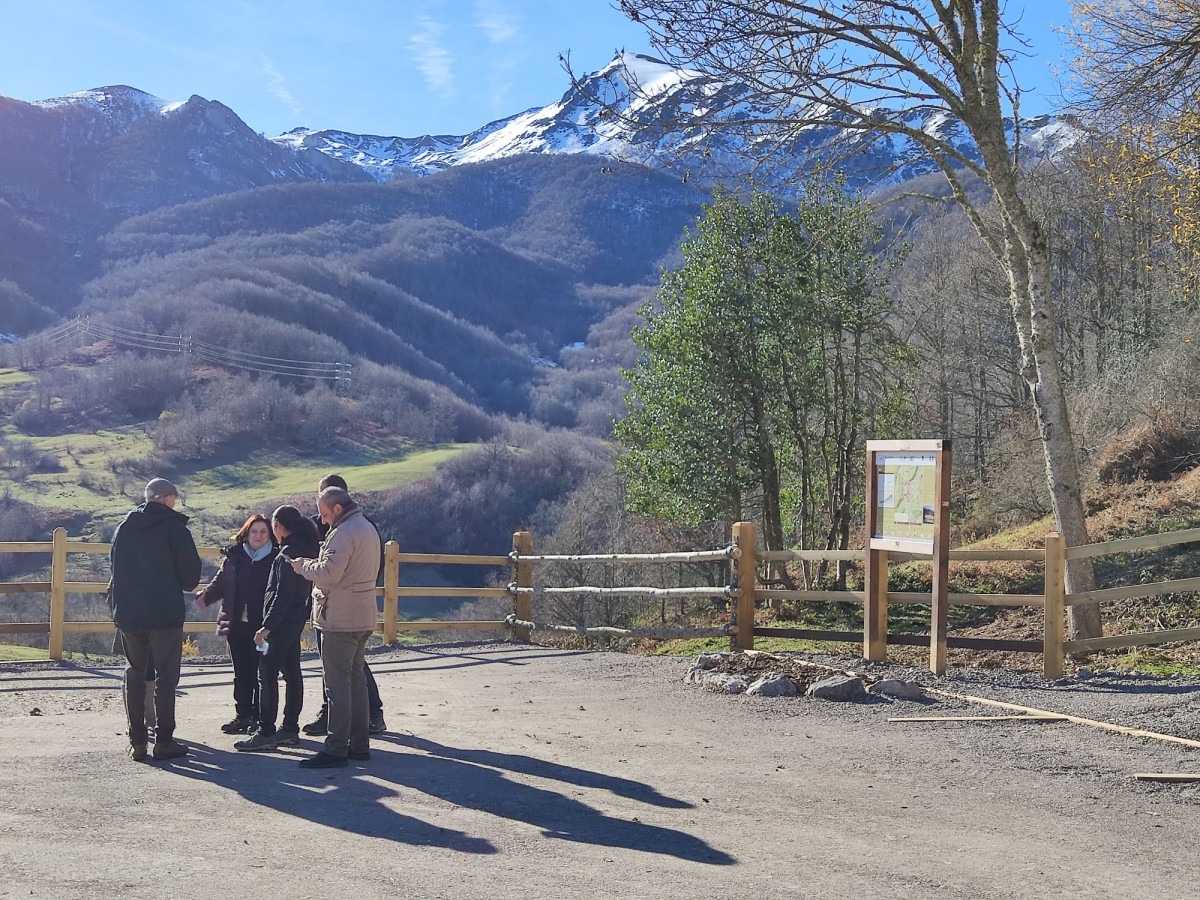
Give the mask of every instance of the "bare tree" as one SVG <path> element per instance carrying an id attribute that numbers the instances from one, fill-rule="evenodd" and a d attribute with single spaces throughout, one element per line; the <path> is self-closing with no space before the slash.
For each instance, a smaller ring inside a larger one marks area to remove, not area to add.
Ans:
<path id="1" fill-rule="evenodd" d="M 822 128 L 834 136 L 824 149 L 827 156 L 847 147 L 844 137 L 906 139 L 937 166 L 955 200 L 1007 275 L 1008 299 L 1020 349 L 1020 372 L 1036 412 L 1055 517 L 1068 546 L 1088 543 L 1079 469 L 1055 347 L 1054 291 L 1046 236 L 1021 193 L 1019 100 L 1022 93 L 1010 68 L 1013 58 L 1027 50 L 999 0 L 925 0 L 921 3 L 863 0 L 619 0 L 621 11 L 648 30 L 653 45 L 671 65 L 698 73 L 709 86 L 695 95 L 708 101 L 681 108 L 687 117 L 676 124 L 710 132 L 741 131 L 750 146 L 793 152 Z M 1071 632 L 1086 638 L 1101 633 L 1097 606 L 1071 606 Z M 1068 564 L 1067 589 L 1072 592 L 1092 589 L 1095 579 L 1088 560 Z M 968 192 L 966 178 L 975 175 L 985 184 L 1000 214 L 994 222 L 984 217 L 982 203 Z M 629 72 L 609 84 L 646 99 L 662 84 L 639 86 Z M 976 156 L 943 124 L 961 122 L 978 152 Z M 629 94 L 602 98 L 608 110 L 628 109 Z"/>
<path id="2" fill-rule="evenodd" d="M 1177 122 L 1200 113 L 1200 1 L 1187 0 L 1071 0 L 1074 23 L 1068 34 L 1079 52 L 1073 66 L 1078 101 L 1091 112 L 1107 113 L 1126 125 L 1156 127 L 1166 120 Z"/>

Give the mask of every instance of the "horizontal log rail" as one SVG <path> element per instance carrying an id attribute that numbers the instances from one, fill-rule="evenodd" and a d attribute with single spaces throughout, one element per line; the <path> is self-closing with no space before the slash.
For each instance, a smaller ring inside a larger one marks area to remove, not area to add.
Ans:
<path id="1" fill-rule="evenodd" d="M 577 562 L 586 561 L 624 563 L 723 561 L 740 557 L 740 548 L 730 546 L 722 549 L 710 551 L 694 551 L 651 553 L 578 554 L 574 555 L 553 554 L 549 555 L 526 555 L 511 552 L 507 561 L 516 562 Z"/>
<path id="2" fill-rule="evenodd" d="M 948 593 L 947 598 L 949 605 L 970 606 L 991 606 L 1044 608 L 1044 595 L 964 593 Z M 929 594 L 906 592 L 889 592 L 887 598 L 889 604 L 929 605 L 932 601 Z"/>
<path id="3" fill-rule="evenodd" d="M 1036 548 L 1019 549 L 951 549 L 948 556 L 951 562 L 1018 561 L 1040 562 L 1045 560 L 1045 550 Z M 839 561 L 860 562 L 866 559 L 866 550 L 787 550 L 761 552 L 756 557 L 761 561 L 774 562 L 781 561 Z M 897 562 L 931 562 L 931 557 L 902 552 L 889 553 L 890 559 Z"/>
<path id="4" fill-rule="evenodd" d="M 1136 633 L 1088 639 L 1077 639 L 1064 642 L 1064 650 L 1069 653 L 1078 652 L 1087 652 L 1157 644 L 1196 641 L 1200 639 L 1200 627 L 1185 628 Z"/>
<path id="5" fill-rule="evenodd" d="M 804 602 L 840 602 L 860 605 L 865 602 L 866 594 L 862 591 L 816 591 L 769 589 L 756 590 L 756 598 L 767 600 L 792 600 Z M 1044 606 L 1043 595 L 950 593 L 947 600 L 951 605 L 970 606 L 995 606 L 1040 608 Z M 931 605 L 932 599 L 929 594 L 909 592 L 887 592 L 888 604 L 905 605 Z"/>
<path id="6" fill-rule="evenodd" d="M 1186 579 L 1132 585 L 1068 594 L 1065 598 L 1066 605 L 1073 605 L 1090 602 L 1099 602 L 1128 599 L 1180 592 L 1200 591 L 1200 576 Z"/>
<path id="7" fill-rule="evenodd" d="M 506 588 L 447 587 L 418 587 L 406 586 L 395 589 L 397 597 L 468 598 L 472 597 L 489 598 L 506 598 L 510 596 L 510 591 Z"/>
<path id="8" fill-rule="evenodd" d="M 0 594 L 43 593 L 49 593 L 51 589 L 51 582 L 22 582 L 18 583 L 8 583 L 0 584 Z"/>
<path id="9" fill-rule="evenodd" d="M 809 561 L 841 561 L 858 562 L 865 559 L 866 551 L 862 550 L 785 550 L 783 551 L 765 551 L 757 554 L 757 560 L 768 562 Z"/>
<path id="10" fill-rule="evenodd" d="M 730 596 L 733 589 L 726 587 L 707 588 L 703 587 L 660 588 L 644 586 L 610 587 L 588 586 L 554 587 L 527 587 L 511 584 L 506 592 L 518 595 L 546 595 L 550 594 L 567 595 L 597 594 L 604 595 L 639 595 L 669 597 L 697 597 Z"/>
<path id="11" fill-rule="evenodd" d="M 755 635 L 760 636 L 828 642 L 853 643 L 861 645 L 864 635 L 862 631 L 821 630 L 779 627 L 755 627 Z M 1042 652 L 1043 646 L 1042 641 L 969 637 L 952 635 L 947 638 L 948 646 L 955 649 L 967 649 L 983 651 Z M 930 639 L 929 634 L 888 633 L 888 644 L 908 646 L 928 646 Z"/>
<path id="12" fill-rule="evenodd" d="M 583 635 L 606 635 L 663 639 L 707 637 L 720 637 L 736 634 L 736 626 L 731 623 L 705 628 L 622 628 L 607 626 L 571 626 L 537 622 L 517 619 L 514 614 L 505 619 L 508 627 L 559 632 L 566 632 Z"/>
<path id="13" fill-rule="evenodd" d="M 758 599 L 773 601 L 793 600 L 803 602 L 836 602 L 862 604 L 865 600 L 865 592 L 849 590 L 844 591 L 792 590 L 770 588 L 766 589 L 756 589 L 755 594 Z"/>
<path id="14" fill-rule="evenodd" d="M 1200 541 L 1200 528 L 1195 528 L 1138 537 L 1072 547 L 1066 549 L 1065 558 L 1069 560 L 1087 558 L 1109 554 L 1156 549 L 1179 544 Z"/>
<path id="15" fill-rule="evenodd" d="M 511 563 L 509 557 L 496 555 L 459 555 L 432 553 L 408 553 L 402 552 L 397 555 L 400 564 L 470 565 L 489 566 L 507 566 Z"/>

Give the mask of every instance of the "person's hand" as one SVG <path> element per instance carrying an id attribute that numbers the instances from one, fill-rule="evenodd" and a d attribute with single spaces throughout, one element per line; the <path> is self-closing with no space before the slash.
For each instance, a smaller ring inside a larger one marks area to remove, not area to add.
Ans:
<path id="1" fill-rule="evenodd" d="M 197 604 L 201 610 L 206 610 L 208 605 L 204 598 L 204 588 L 198 588 L 195 593 L 195 597 Z"/>
<path id="2" fill-rule="evenodd" d="M 290 558 L 287 561 L 291 566 L 293 570 L 296 574 L 302 574 L 303 563 L 303 559 Z"/>
<path id="3" fill-rule="evenodd" d="M 254 635 L 253 640 L 256 645 L 261 646 L 269 636 L 270 630 L 264 627 L 258 630 Z"/>

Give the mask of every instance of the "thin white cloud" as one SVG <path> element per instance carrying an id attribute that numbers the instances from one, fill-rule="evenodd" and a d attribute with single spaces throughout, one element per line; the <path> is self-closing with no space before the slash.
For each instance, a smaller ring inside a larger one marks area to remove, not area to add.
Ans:
<path id="1" fill-rule="evenodd" d="M 487 62 L 488 73 L 487 86 L 488 104 L 493 113 L 498 114 L 505 110 L 509 101 L 508 96 L 514 85 L 523 60 L 532 50 L 528 46 L 528 37 L 522 26 L 522 15 L 513 9 L 509 0 L 474 0 L 475 17 L 474 26 L 481 31 L 493 49 Z"/>
<path id="2" fill-rule="evenodd" d="M 519 18 L 503 0 L 475 0 L 476 27 L 483 31 L 491 44 L 507 44 L 520 36 Z"/>
<path id="3" fill-rule="evenodd" d="M 455 90 L 453 59 L 450 53 L 441 42 L 441 36 L 447 28 L 426 13 L 419 13 L 416 18 L 421 29 L 410 38 L 408 46 L 414 57 L 415 63 L 429 87 L 444 99 L 452 98 Z"/>
<path id="4" fill-rule="evenodd" d="M 262 60 L 262 69 L 268 77 L 267 90 L 290 109 L 292 115 L 301 115 L 304 111 L 303 106 L 297 102 L 285 85 L 285 78 L 275 67 L 269 59 L 264 56 Z"/>

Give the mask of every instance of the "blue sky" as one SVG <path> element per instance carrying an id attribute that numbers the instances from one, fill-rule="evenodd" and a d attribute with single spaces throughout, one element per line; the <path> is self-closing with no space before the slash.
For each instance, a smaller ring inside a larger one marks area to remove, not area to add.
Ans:
<path id="1" fill-rule="evenodd" d="M 0 94 L 33 101 L 106 85 L 127 84 L 173 102 L 196 94 L 226 104 L 254 129 L 272 137 L 299 125 L 385 135 L 464 134 L 498 118 L 553 102 L 570 86 L 557 55 L 568 50 L 577 71 L 592 72 L 609 62 L 617 48 L 647 53 L 646 33 L 601 0 L 291 0 L 192 0 L 0 0 Z M 1021 28 L 1033 43 L 1034 58 L 1024 61 L 1021 78 L 1042 83 L 1047 98 L 1027 99 L 1023 113 L 1047 112 L 1055 105 L 1046 73 L 1063 55 L 1049 24 L 1069 21 L 1068 0 L 1009 0 L 1010 9 L 1026 8 Z"/>

